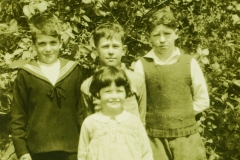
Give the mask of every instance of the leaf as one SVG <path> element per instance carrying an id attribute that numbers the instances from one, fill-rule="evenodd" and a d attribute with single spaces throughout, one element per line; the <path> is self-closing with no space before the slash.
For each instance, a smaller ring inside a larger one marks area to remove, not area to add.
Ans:
<path id="1" fill-rule="evenodd" d="M 35 8 L 32 4 L 31 2 L 28 6 L 30 12 L 33 16 L 35 13 Z"/>
<path id="2" fill-rule="evenodd" d="M 207 49 L 203 49 L 202 52 L 203 55 L 209 55 L 209 50 L 206 48 Z"/>
<path id="3" fill-rule="evenodd" d="M 237 14 L 233 14 L 235 15 L 232 15 L 233 24 L 235 24 L 239 22 L 240 20 L 239 16 Z"/>
<path id="4" fill-rule="evenodd" d="M 10 68 L 14 69 L 17 68 L 21 68 L 22 67 L 29 62 L 29 60 L 21 59 L 20 57 L 20 59 L 13 61 L 9 67 Z"/>
<path id="5" fill-rule="evenodd" d="M 207 57 L 201 57 L 200 60 L 203 64 L 209 64 L 209 61 Z"/>
<path id="6" fill-rule="evenodd" d="M 221 99 L 224 101 L 228 98 L 228 93 L 226 91 L 226 93 L 222 95 Z"/>
<path id="7" fill-rule="evenodd" d="M 233 80 L 232 82 L 236 85 L 240 87 L 240 80 Z"/>
<path id="8" fill-rule="evenodd" d="M 29 51 L 24 51 L 22 55 L 22 59 L 31 59 L 31 52 Z"/>
<path id="9" fill-rule="evenodd" d="M 13 18 L 10 22 L 9 30 L 17 31 L 18 27 L 17 21 L 14 19 Z"/>
<path id="10" fill-rule="evenodd" d="M 23 49 L 26 49 L 27 47 L 25 43 L 23 42 L 19 42 L 18 45 L 20 47 Z"/>
<path id="11" fill-rule="evenodd" d="M 90 22 L 91 22 L 90 18 L 88 16 L 84 15 L 82 17 L 85 21 Z"/>
<path id="12" fill-rule="evenodd" d="M 61 36 L 61 40 L 62 39 L 64 43 L 68 43 L 67 42 L 69 38 L 69 33 L 68 35 L 65 31 Z"/>
<path id="13" fill-rule="evenodd" d="M 8 28 L 8 25 L 5 23 L 0 23 L 0 30 L 2 30 Z"/>
<path id="14" fill-rule="evenodd" d="M 220 67 L 220 66 L 216 61 L 215 63 L 211 65 L 214 70 L 218 70 Z"/>
<path id="15" fill-rule="evenodd" d="M 92 52 L 91 55 L 91 57 L 95 60 L 97 56 L 96 54 Z"/>
<path id="16" fill-rule="evenodd" d="M 23 52 L 23 49 L 18 49 L 14 51 L 13 54 L 14 56 L 19 54 Z"/>
<path id="17" fill-rule="evenodd" d="M 7 53 L 4 57 L 5 63 L 10 65 L 12 62 L 12 58 L 13 60 L 14 55 Z"/>
<path id="18" fill-rule="evenodd" d="M 31 13 L 29 9 L 29 5 L 24 5 L 23 10 L 24 15 L 28 17 L 29 19 L 31 17 Z"/>
<path id="19" fill-rule="evenodd" d="M 72 32 L 72 28 L 70 27 L 64 32 L 66 33 L 72 38 L 73 38 L 74 40 L 75 36 Z"/>
<path id="20" fill-rule="evenodd" d="M 41 13 L 47 10 L 48 4 L 48 2 L 44 1 L 40 2 L 42 3 L 38 3 L 34 4 L 34 7 L 38 9 Z"/>
<path id="21" fill-rule="evenodd" d="M 234 106 L 229 102 L 226 102 L 227 105 L 230 106 L 232 110 L 234 110 Z"/>
<path id="22" fill-rule="evenodd" d="M 91 0 L 82 0 L 82 3 L 89 4 L 93 1 Z"/>

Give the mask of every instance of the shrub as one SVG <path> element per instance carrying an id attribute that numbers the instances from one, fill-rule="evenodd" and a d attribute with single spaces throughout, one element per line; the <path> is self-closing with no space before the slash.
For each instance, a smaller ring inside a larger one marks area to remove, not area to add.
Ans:
<path id="1" fill-rule="evenodd" d="M 88 69 L 89 77 L 98 64 L 96 55 L 92 52 L 92 48 L 90 44 L 92 30 L 99 24 L 108 21 L 120 23 L 124 28 L 127 34 L 128 54 L 122 59 L 126 66 L 130 68 L 134 67 L 134 62 L 149 51 L 150 47 L 145 29 L 146 20 L 152 11 L 165 5 L 170 5 L 174 11 L 180 23 L 179 28 L 179 37 L 177 45 L 196 58 L 203 69 L 207 82 L 211 103 L 210 108 L 204 112 L 200 118 L 201 124 L 200 132 L 205 143 L 206 149 L 209 159 L 220 159 L 235 160 L 240 159 L 240 85 L 240 54 L 239 50 L 240 8 L 240 3 L 236 1 L 212 0 L 167 0 L 163 1 L 149 0 L 66 0 L 59 1 L 40 0 L 0 0 L 0 7 L 0 100 L 0 119 L 1 137 L 0 149 L 3 151 L 10 138 L 6 138 L 10 133 L 8 128 L 9 118 L 9 114 L 12 96 L 12 84 L 16 76 L 17 68 L 23 65 L 30 60 L 35 58 L 36 54 L 32 46 L 32 42 L 29 32 L 28 23 L 32 15 L 44 12 L 50 12 L 55 14 L 62 21 L 61 25 L 63 29 L 62 37 L 64 45 L 60 56 L 78 61 L 83 66 Z"/>

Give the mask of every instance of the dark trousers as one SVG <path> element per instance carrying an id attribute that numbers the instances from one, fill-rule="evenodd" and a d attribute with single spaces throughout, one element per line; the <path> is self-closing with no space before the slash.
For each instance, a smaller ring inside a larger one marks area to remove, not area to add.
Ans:
<path id="1" fill-rule="evenodd" d="M 52 152 L 40 153 L 31 155 L 32 159 L 33 160 L 77 160 L 77 153 L 71 153 L 59 151 L 54 151 L 56 152 Z"/>

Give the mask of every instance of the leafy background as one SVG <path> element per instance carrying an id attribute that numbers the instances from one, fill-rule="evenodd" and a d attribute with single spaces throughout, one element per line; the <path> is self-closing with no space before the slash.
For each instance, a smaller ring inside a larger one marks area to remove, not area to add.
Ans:
<path id="1" fill-rule="evenodd" d="M 201 114 L 199 121 L 201 123 L 200 132 L 206 148 L 208 159 L 211 160 L 217 159 L 222 160 L 240 160 L 240 48 L 240 1 L 227 0 L 116 0 L 58 0 L 54 1 L 46 0 L 0 0 L 0 157 L 7 159 L 14 159 L 9 150 L 11 143 L 11 137 L 9 125 L 12 95 L 12 85 L 17 73 L 17 69 L 36 56 L 29 31 L 28 22 L 33 15 L 45 12 L 50 12 L 58 16 L 63 30 L 62 37 L 64 45 L 60 56 L 77 61 L 88 70 L 89 76 L 98 64 L 97 56 L 92 52 L 91 41 L 91 32 L 97 25 L 107 21 L 120 23 L 124 28 L 127 34 L 126 44 L 128 45 L 128 54 L 121 59 L 130 69 L 134 67 L 135 61 L 148 52 L 150 48 L 145 29 L 146 20 L 152 11 L 165 5 L 170 5 L 179 21 L 179 38 L 175 44 L 184 49 L 187 53 L 192 55 L 197 59 L 203 70 L 208 86 L 209 93 L 211 101 L 210 108 Z"/>

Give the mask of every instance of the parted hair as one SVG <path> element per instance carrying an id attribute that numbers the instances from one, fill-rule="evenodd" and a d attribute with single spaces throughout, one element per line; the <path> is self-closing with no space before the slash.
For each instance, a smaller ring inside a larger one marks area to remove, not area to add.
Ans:
<path id="1" fill-rule="evenodd" d="M 164 7 L 164 8 L 157 10 L 151 14 L 150 18 L 148 19 L 147 28 L 148 33 L 151 33 L 154 28 L 159 25 L 161 25 L 161 24 L 173 29 L 176 29 L 178 27 L 178 23 L 171 9 L 169 8 L 171 7 Z"/>
<path id="2" fill-rule="evenodd" d="M 41 35 L 46 35 L 56 37 L 58 37 L 60 41 L 61 35 L 61 28 L 59 22 L 59 21 L 53 14 L 49 13 L 44 13 L 46 14 L 39 14 L 35 15 L 31 18 L 29 26 L 30 26 L 32 37 L 33 42 L 35 43 L 36 41 L 36 35 L 43 34 Z"/>
<path id="3" fill-rule="evenodd" d="M 131 96 L 132 94 L 130 83 L 130 82 L 124 70 L 117 68 L 113 66 L 105 66 L 103 67 L 102 67 L 94 73 L 90 86 L 89 90 L 92 95 L 97 98 L 99 98 L 99 93 L 101 89 L 109 86 L 113 83 L 115 83 L 117 87 L 123 86 L 125 88 L 126 94 L 126 98 Z"/>
<path id="4" fill-rule="evenodd" d="M 121 39 L 123 44 L 124 44 L 125 38 L 125 34 L 124 30 L 121 25 L 120 25 L 116 23 L 112 23 L 108 22 L 109 23 L 104 23 L 100 25 L 93 31 L 92 36 L 95 47 L 97 47 L 100 39 L 104 37 L 108 39 L 110 39 L 114 37 L 116 35 L 120 36 Z"/>

